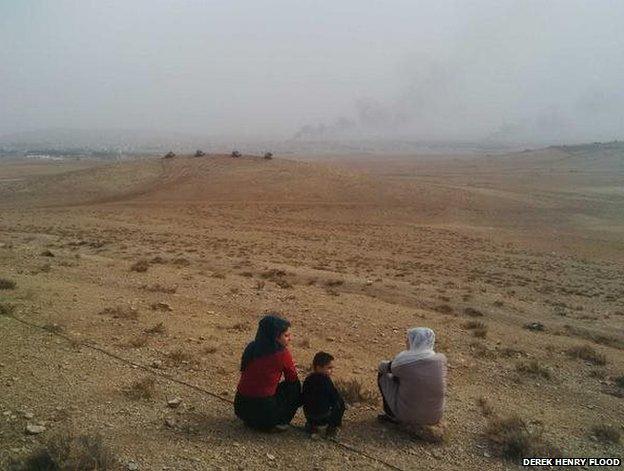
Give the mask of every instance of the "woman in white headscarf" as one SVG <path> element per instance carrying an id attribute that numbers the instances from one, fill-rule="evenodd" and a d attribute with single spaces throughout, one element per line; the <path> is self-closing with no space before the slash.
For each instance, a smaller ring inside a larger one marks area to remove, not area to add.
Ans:
<path id="1" fill-rule="evenodd" d="M 444 407 L 444 398 L 446 390 L 447 363 L 445 355 L 434 352 L 435 334 L 430 328 L 419 327 L 407 330 L 406 350 L 402 351 L 391 361 L 384 361 L 380 363 L 378 381 L 384 404 L 384 414 L 380 416 L 380 420 L 400 423 L 409 426 L 433 425 L 439 423 L 442 418 Z"/>

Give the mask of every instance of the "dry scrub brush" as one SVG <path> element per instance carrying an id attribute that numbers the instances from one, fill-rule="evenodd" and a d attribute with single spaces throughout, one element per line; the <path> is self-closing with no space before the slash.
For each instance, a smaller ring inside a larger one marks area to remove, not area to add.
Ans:
<path id="1" fill-rule="evenodd" d="M 14 281 L 4 278 L 0 278 L 0 290 L 8 290 L 13 289 L 16 287 L 16 283 Z"/>
<path id="2" fill-rule="evenodd" d="M 136 308 L 123 306 L 117 306 L 113 307 L 108 307 L 103 309 L 99 314 L 102 315 L 107 315 L 112 317 L 116 319 L 129 319 L 134 320 L 138 319 L 138 311 Z"/>
<path id="3" fill-rule="evenodd" d="M 149 266 L 149 262 L 146 260 L 140 260 L 131 265 L 130 270 L 136 272 L 145 272 L 148 270 Z"/>
<path id="4" fill-rule="evenodd" d="M 600 334 L 585 329 L 581 329 L 570 325 L 564 325 L 565 328 L 569 335 L 578 337 L 595 343 L 604 345 L 609 346 L 620 349 L 624 349 L 624 341 L 620 338 L 612 336 Z"/>
<path id="5" fill-rule="evenodd" d="M 488 417 L 492 415 L 494 411 L 493 410 L 493 409 L 487 400 L 487 399 L 482 396 L 477 399 L 477 404 L 481 409 L 484 417 Z"/>
<path id="6" fill-rule="evenodd" d="M 150 399 L 153 397 L 155 390 L 155 382 L 154 378 L 150 377 L 146 377 L 133 382 L 129 387 L 124 390 L 124 393 L 128 398 L 136 400 L 145 399 Z"/>
<path id="7" fill-rule="evenodd" d="M 15 309 L 14 305 L 4 303 L 0 303 L 0 315 L 8 316 L 12 315 Z"/>
<path id="8" fill-rule="evenodd" d="M 481 408 L 483 415 L 488 420 L 484 434 L 490 445 L 491 450 L 497 456 L 509 460 L 516 461 L 524 457 L 561 457 L 563 452 L 543 438 L 543 429 L 539 427 L 529 427 L 525 421 L 515 414 L 504 417 L 499 416 L 484 397 L 479 397 L 476 404 Z"/>
<path id="9" fill-rule="evenodd" d="M 568 349 L 567 353 L 570 357 L 575 358 L 581 359 L 593 364 L 600 365 L 605 365 L 607 361 L 605 355 L 599 352 L 591 346 L 587 345 L 582 346 L 578 346 Z"/>
<path id="10" fill-rule="evenodd" d="M 364 385 L 356 378 L 348 380 L 335 380 L 335 386 L 346 403 L 352 405 L 358 403 L 377 404 L 377 398 L 375 394 L 365 389 Z"/>
<path id="11" fill-rule="evenodd" d="M 480 338 L 485 338 L 488 332 L 488 328 L 486 324 L 480 321 L 469 321 L 464 324 L 463 327 L 469 330 L 472 330 L 473 336 Z"/>
<path id="12" fill-rule="evenodd" d="M 166 332 L 166 327 L 165 327 L 163 322 L 160 322 L 149 328 L 145 329 L 144 333 L 147 334 L 165 334 Z"/>
<path id="13" fill-rule="evenodd" d="M 13 471 L 102 471 L 113 470 L 117 465 L 115 457 L 98 435 L 83 435 L 75 436 L 69 432 L 62 432 L 53 437 L 47 444 L 18 461 L 13 461 L 8 468 Z"/>
<path id="14" fill-rule="evenodd" d="M 60 325 L 56 323 L 47 323 L 42 326 L 42 329 L 48 331 L 48 332 L 56 334 L 64 332 L 65 329 L 64 326 Z"/>
<path id="15" fill-rule="evenodd" d="M 176 293 L 177 289 L 177 286 L 166 286 L 156 283 L 158 284 L 150 285 L 143 285 L 142 284 L 141 289 L 151 292 L 155 292 L 168 294 L 172 294 Z"/>
<path id="16" fill-rule="evenodd" d="M 126 346 L 133 348 L 140 348 L 146 346 L 148 342 L 148 337 L 146 333 L 142 333 L 142 334 L 137 335 L 128 340 L 126 344 Z"/>
<path id="17" fill-rule="evenodd" d="M 169 363 L 174 366 L 178 366 L 185 363 L 189 363 L 192 359 L 192 355 L 189 353 L 181 349 L 177 349 L 166 354 Z"/>
<path id="18" fill-rule="evenodd" d="M 492 450 L 497 456 L 510 460 L 518 460 L 524 457 L 558 457 L 562 456 L 561 451 L 547 442 L 543 437 L 543 432 L 541 428 L 530 428 L 523 419 L 516 415 L 507 416 L 502 418 L 492 413 L 489 420 L 485 432 L 485 436 L 490 443 Z"/>
<path id="19" fill-rule="evenodd" d="M 541 377 L 545 379 L 550 379 L 552 375 L 550 369 L 541 365 L 537 360 L 533 359 L 534 360 L 521 362 L 516 365 L 516 369 L 518 372 L 537 377 Z"/>
<path id="20" fill-rule="evenodd" d="M 482 317 L 483 315 L 484 314 L 480 311 L 476 309 L 471 307 L 468 307 L 464 309 L 464 314 L 469 316 L 472 317 Z"/>
<path id="21" fill-rule="evenodd" d="M 613 425 L 607 424 L 600 424 L 592 427 L 591 431 L 593 435 L 601 442 L 607 444 L 616 444 L 620 442 L 621 433 L 618 427 Z"/>
<path id="22" fill-rule="evenodd" d="M 216 353 L 218 349 L 216 346 L 212 345 L 211 345 L 203 348 L 202 351 L 205 355 L 206 354 L 210 355 Z"/>

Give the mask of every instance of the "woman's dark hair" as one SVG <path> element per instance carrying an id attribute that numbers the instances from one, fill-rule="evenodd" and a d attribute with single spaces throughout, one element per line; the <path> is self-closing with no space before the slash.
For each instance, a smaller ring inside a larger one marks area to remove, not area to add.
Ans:
<path id="1" fill-rule="evenodd" d="M 277 341 L 278 337 L 286 331 L 290 326 L 290 322 L 280 317 L 276 314 L 270 314 L 265 316 L 259 321 L 258 328 L 255 339 L 247 345 L 241 360 L 241 370 L 242 372 L 253 359 L 272 354 L 283 349 L 282 345 Z"/>
<path id="2" fill-rule="evenodd" d="M 321 351 L 317 353 L 316 353 L 313 359 L 313 367 L 323 367 L 327 365 L 334 360 L 334 357 L 330 354 L 326 352 Z"/>

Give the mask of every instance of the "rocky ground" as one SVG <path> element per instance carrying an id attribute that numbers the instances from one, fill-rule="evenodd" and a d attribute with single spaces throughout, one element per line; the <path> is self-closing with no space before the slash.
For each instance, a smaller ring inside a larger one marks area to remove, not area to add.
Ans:
<path id="1" fill-rule="evenodd" d="M 63 431 L 100 437 L 119 469 L 458 469 L 513 469 L 517 464 L 503 456 L 492 430 L 497 418 L 519 415 L 534 441 L 541 430 L 543 442 L 570 456 L 622 456 L 622 439 L 612 436 L 623 431 L 624 264 L 619 203 L 624 196 L 613 190 L 618 169 L 616 159 L 602 176 L 582 168 L 565 178 L 578 163 L 569 160 L 563 171 L 544 179 L 518 177 L 517 155 L 490 162 L 493 158 L 388 161 L 382 166 L 374 159 L 326 164 L 280 160 L 210 158 L 159 160 L 99 167 L 20 173 L 20 164 L 0 165 L 7 179 L 0 186 L 0 278 L 16 283 L 0 289 L 0 450 L 0 468 L 21 459 Z M 328 350 L 337 357 L 337 380 L 354 380 L 364 389 L 361 399 L 348 410 L 340 443 L 309 441 L 297 428 L 280 435 L 261 435 L 246 430 L 235 418 L 231 407 L 241 351 L 253 335 L 258 317 L 275 309 L 291 320 L 295 336 L 293 352 L 303 376 L 316 350 Z M 375 385 L 376 364 L 401 350 L 406 327 L 429 325 L 438 335 L 437 349 L 448 356 L 450 367 L 444 443 L 428 443 L 375 421 L 379 406 Z M 536 169 L 562 169 L 557 152 L 527 156 Z"/>

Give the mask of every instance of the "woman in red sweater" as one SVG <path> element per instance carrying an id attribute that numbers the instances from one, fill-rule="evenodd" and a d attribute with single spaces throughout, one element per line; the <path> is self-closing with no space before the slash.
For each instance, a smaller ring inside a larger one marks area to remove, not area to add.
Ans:
<path id="1" fill-rule="evenodd" d="M 295 414 L 300 404 L 301 387 L 293 359 L 288 349 L 291 339 L 290 322 L 275 315 L 267 315 L 260 320 L 255 339 L 247 345 L 242 356 L 241 365 L 241 375 L 235 399 L 235 414 L 249 427 L 260 430 L 285 430 Z"/>

